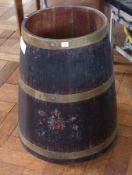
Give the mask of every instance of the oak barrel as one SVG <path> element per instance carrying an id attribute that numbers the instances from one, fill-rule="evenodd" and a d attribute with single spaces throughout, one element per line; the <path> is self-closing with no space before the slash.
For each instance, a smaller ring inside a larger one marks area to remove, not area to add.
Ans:
<path id="1" fill-rule="evenodd" d="M 115 87 L 113 70 L 112 65 L 112 54 L 107 29 L 107 18 L 100 12 L 98 10 L 87 7 L 77 6 L 63 6 L 42 10 L 34 13 L 25 18 L 22 24 L 21 51 L 20 69 L 19 90 L 19 128 L 21 141 L 27 150 L 45 160 L 62 163 L 82 161 L 90 158 L 107 149 L 113 142 L 116 136 L 116 108 Z"/>

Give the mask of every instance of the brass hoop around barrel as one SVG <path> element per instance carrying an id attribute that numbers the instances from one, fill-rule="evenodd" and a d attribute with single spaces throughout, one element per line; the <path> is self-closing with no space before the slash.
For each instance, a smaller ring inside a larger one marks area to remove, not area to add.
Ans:
<path id="1" fill-rule="evenodd" d="M 25 26 L 30 17 L 34 16 L 34 15 L 43 11 L 44 10 L 41 10 L 38 12 L 33 13 L 26 18 L 24 20 L 22 24 L 21 34 L 23 38 L 23 40 L 29 44 L 38 48 L 54 50 L 69 49 L 78 48 L 91 45 L 99 42 L 103 39 L 105 38 L 105 37 L 108 33 L 108 21 L 104 14 L 97 10 L 98 9 L 94 10 L 92 8 L 83 6 L 61 6 L 55 8 L 72 8 L 70 7 L 79 8 L 85 10 L 89 10 L 95 12 L 103 19 L 104 19 L 104 24 L 96 31 L 92 33 L 82 36 L 74 38 L 60 39 L 56 39 L 40 37 L 36 35 L 35 35 L 29 31 L 28 30 Z M 48 10 L 52 9 L 53 8 L 49 8 Z M 62 47 L 65 46 L 67 47 Z"/>
<path id="2" fill-rule="evenodd" d="M 19 81 L 19 85 L 22 90 L 27 94 L 32 97 L 41 101 L 49 102 L 54 103 L 71 103 L 83 101 L 88 100 L 95 97 L 100 95 L 102 94 L 110 88 L 114 80 L 114 76 L 112 75 L 108 80 L 98 87 L 91 90 L 79 93 L 71 94 L 51 94 L 39 91 L 35 89 L 24 83 L 24 82 L 20 77 Z"/>
<path id="3" fill-rule="evenodd" d="M 102 151 L 108 147 L 108 146 L 112 144 L 116 136 L 117 129 L 115 129 L 115 130 L 110 137 L 109 137 L 102 143 L 98 145 L 91 148 L 88 148 L 84 150 L 75 152 L 60 152 L 50 151 L 42 148 L 32 143 L 24 137 L 22 133 L 20 132 L 22 131 L 19 131 L 20 137 L 21 140 L 24 145 L 32 151 L 42 156 L 53 159 L 60 160 L 71 160 L 83 158 L 96 154 Z"/>
<path id="4" fill-rule="evenodd" d="M 89 34 L 88 36 L 72 39 L 58 40 L 60 39 L 56 40 L 50 39 L 50 40 L 39 37 L 39 39 L 34 35 L 32 35 L 28 33 L 22 28 L 22 30 L 21 32 L 23 40 L 29 44 L 38 48 L 54 50 L 61 49 L 70 49 L 83 47 L 91 45 L 99 42 L 104 39 L 107 34 L 107 27 L 106 27 L 97 33 Z M 66 47 L 62 47 L 63 43 L 69 45 Z"/>

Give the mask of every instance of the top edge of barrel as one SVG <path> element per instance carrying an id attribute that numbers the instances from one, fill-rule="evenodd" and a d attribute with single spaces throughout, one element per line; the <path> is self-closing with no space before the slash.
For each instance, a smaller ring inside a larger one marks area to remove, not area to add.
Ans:
<path id="1" fill-rule="evenodd" d="M 105 38 L 108 33 L 108 21 L 105 15 L 98 10 L 90 7 L 82 6 L 74 6 L 68 5 L 70 6 L 59 6 L 53 7 L 46 9 L 40 10 L 36 12 L 34 12 L 25 18 L 22 24 L 21 35 L 24 41 L 29 44 L 38 48 L 54 50 L 62 50 L 78 48 L 87 46 L 98 43 L 99 42 Z M 35 35 L 29 32 L 28 29 L 26 29 L 25 25 L 29 18 L 40 12 L 51 9 L 56 8 L 70 8 L 70 7 L 86 9 L 96 12 L 99 16 L 103 17 L 104 21 L 104 25 L 99 29 L 96 31 L 89 34 L 78 37 L 73 38 L 59 39 L 46 38 Z"/>

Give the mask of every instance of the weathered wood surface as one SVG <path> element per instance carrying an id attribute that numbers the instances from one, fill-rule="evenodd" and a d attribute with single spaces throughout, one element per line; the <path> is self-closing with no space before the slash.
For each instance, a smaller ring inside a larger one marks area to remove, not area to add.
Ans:
<path id="1" fill-rule="evenodd" d="M 49 46 L 48 51 L 44 48 L 38 49 L 38 46 L 31 46 L 33 43 L 28 42 L 23 34 L 21 35 L 26 42 L 26 54 L 21 50 L 20 69 L 20 79 L 21 81 L 19 94 L 19 125 L 21 133 L 27 140 L 33 143 L 40 148 L 47 150 L 49 155 L 39 153 L 43 158 L 56 162 L 76 162 L 90 157 L 106 149 L 114 140 L 113 135 L 116 129 L 116 111 L 115 88 L 113 81 L 106 90 L 91 98 L 86 94 L 87 99 L 82 99 L 83 94 L 91 90 L 92 91 L 102 86 L 102 84 L 106 84 L 113 74 L 113 70 L 111 49 L 108 35 L 105 35 L 100 41 L 84 46 L 82 42 L 77 40 L 79 44 L 76 48 L 60 49 L 53 50 Z M 25 28 L 32 33 L 32 31 L 38 36 L 42 36 L 49 38 L 59 39 L 79 37 L 97 30 L 105 23 L 103 18 L 98 15 L 98 11 L 89 9 L 72 7 L 68 8 L 63 7 L 58 9 L 42 11 L 27 19 L 22 26 L 22 32 Z M 49 94 L 56 94 L 56 99 L 52 100 L 53 96 L 49 99 L 44 100 L 37 98 L 37 94 L 36 92 L 30 95 L 26 92 L 26 87 L 22 88 L 24 84 L 29 86 L 34 89 Z M 65 151 L 71 155 L 65 157 L 61 160 L 56 156 L 50 156 L 52 151 L 59 152 L 64 156 Z M 104 147 L 95 150 L 100 144 L 105 143 L 112 137 L 111 141 Z M 58 95 L 64 95 L 69 98 L 67 102 L 63 100 L 65 97 L 61 97 L 62 101 L 54 101 L 59 98 Z M 34 152 L 38 153 L 35 149 L 33 149 L 25 143 L 24 143 L 21 136 L 21 139 L 25 146 Z M 72 99 L 73 99 L 73 94 L 76 94 L 80 92 L 79 98 L 75 97 L 75 101 L 68 101 Z M 80 16 L 85 19 L 80 21 Z M 71 39 L 69 43 L 75 41 Z M 81 151 L 85 151 L 84 156 Z M 36 27 L 40 24 L 41 28 Z M 45 46 L 46 42 L 41 46 Z M 89 149 L 93 149 L 92 153 Z M 86 153 L 88 149 L 90 153 Z M 47 28 L 46 26 L 52 26 Z M 78 26 L 84 26 L 79 28 Z M 55 44 L 54 42 L 50 44 Z"/>

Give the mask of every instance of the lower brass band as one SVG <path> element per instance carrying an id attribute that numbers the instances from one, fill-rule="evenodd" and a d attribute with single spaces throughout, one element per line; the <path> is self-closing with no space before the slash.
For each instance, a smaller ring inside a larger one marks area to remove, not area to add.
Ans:
<path id="1" fill-rule="evenodd" d="M 44 149 L 32 143 L 23 136 L 21 131 L 19 129 L 20 138 L 23 144 L 32 151 L 40 155 L 41 156 L 47 157 L 48 158 L 62 160 L 62 159 L 65 160 L 79 159 L 82 158 L 87 157 L 100 152 L 109 146 L 114 140 L 116 136 L 116 133 L 117 129 L 115 129 L 115 130 L 110 137 L 109 137 L 103 142 L 98 145 L 91 147 L 93 148 L 88 148 L 84 150 L 75 152 L 56 152 Z"/>

